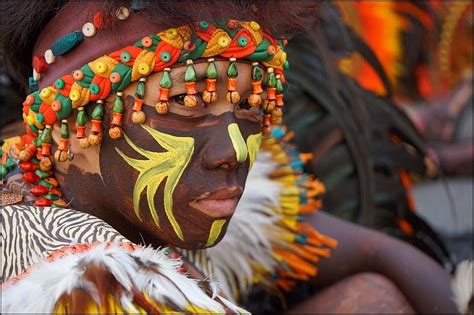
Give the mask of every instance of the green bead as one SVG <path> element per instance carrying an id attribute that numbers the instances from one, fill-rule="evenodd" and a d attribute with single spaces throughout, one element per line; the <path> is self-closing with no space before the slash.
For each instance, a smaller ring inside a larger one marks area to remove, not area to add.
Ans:
<path id="1" fill-rule="evenodd" d="M 7 167 L 4 165 L 0 165 L 0 174 L 2 179 L 4 179 L 8 173 Z"/>
<path id="2" fill-rule="evenodd" d="M 64 80 L 60 79 L 58 79 L 55 81 L 55 85 L 57 89 L 63 89 L 65 87 L 65 83 Z"/>
<path id="3" fill-rule="evenodd" d="M 38 168 L 35 172 L 36 175 L 42 179 L 49 177 L 51 175 L 47 172 L 43 171 L 39 169 Z M 43 186 L 47 187 L 44 185 L 43 185 Z"/>
<path id="4" fill-rule="evenodd" d="M 169 52 L 165 51 L 160 54 L 160 60 L 166 63 L 170 61 L 171 59 L 171 54 Z"/>
<path id="5" fill-rule="evenodd" d="M 42 133 L 40 137 L 40 139 L 42 143 L 51 143 L 52 141 L 52 136 L 51 129 L 47 128 L 45 128 Z"/>
<path id="6" fill-rule="evenodd" d="M 214 62 L 210 62 L 207 68 L 206 73 L 206 77 L 210 79 L 216 79 L 218 76 L 218 71 L 216 66 Z"/>
<path id="7" fill-rule="evenodd" d="M 36 115 L 36 121 L 39 123 L 43 123 L 44 121 L 44 115 L 40 113 Z"/>
<path id="8" fill-rule="evenodd" d="M 51 189 L 55 187 L 51 184 L 42 179 L 39 182 L 39 184 L 49 189 Z M 49 173 L 48 176 L 49 178 Z"/>
<path id="9" fill-rule="evenodd" d="M 238 75 L 238 70 L 237 66 L 235 62 L 230 62 L 230 63 L 227 70 L 227 77 L 232 78 L 236 78 Z"/>
<path id="10" fill-rule="evenodd" d="M 61 108 L 56 114 L 59 120 L 60 119 L 65 119 L 71 116 L 72 112 L 72 101 L 68 98 L 60 94 L 57 94 L 55 98 L 55 100 L 60 102 L 61 104 Z"/>
<path id="11" fill-rule="evenodd" d="M 121 97 L 117 95 L 115 98 L 114 103 L 112 110 L 115 113 L 122 113 L 124 109 L 123 102 L 122 98 Z"/>
<path id="12" fill-rule="evenodd" d="M 257 66 L 254 66 L 252 69 L 252 80 L 255 81 L 260 81 L 263 77 L 263 73 L 261 68 Z"/>
<path id="13" fill-rule="evenodd" d="M 276 93 L 278 94 L 282 94 L 284 91 L 283 85 L 280 79 L 276 79 Z"/>
<path id="14" fill-rule="evenodd" d="M 274 73 L 269 73 L 267 76 L 266 84 L 268 87 L 272 87 L 272 88 L 276 86 L 276 77 Z"/>
<path id="15" fill-rule="evenodd" d="M 141 81 L 139 82 L 138 82 L 135 94 L 136 97 L 140 99 L 144 99 L 143 98 L 145 94 L 145 83 Z"/>
<path id="16" fill-rule="evenodd" d="M 98 120 L 102 120 L 104 113 L 104 108 L 102 104 L 98 103 L 95 107 L 91 115 L 92 119 Z"/>
<path id="17" fill-rule="evenodd" d="M 15 160 L 10 157 L 9 156 L 6 160 L 6 164 L 5 164 L 7 168 L 8 169 L 10 170 L 14 168 L 16 164 Z"/>
<path id="18" fill-rule="evenodd" d="M 79 110 L 76 119 L 76 124 L 82 126 L 84 126 L 87 122 L 87 115 L 85 111 L 83 110 L 80 111 Z"/>
<path id="19" fill-rule="evenodd" d="M 194 68 L 193 64 L 189 64 L 186 69 L 185 76 L 185 81 L 188 82 L 193 82 L 197 81 L 196 73 Z"/>
<path id="20" fill-rule="evenodd" d="M 83 41 L 84 37 L 83 33 L 81 32 L 78 31 L 67 34 L 56 41 L 51 48 L 52 51 L 54 56 L 57 56 L 62 55 L 68 52 L 77 46 Z"/>
<path id="21" fill-rule="evenodd" d="M 208 28 L 208 22 L 206 21 L 200 21 L 199 23 L 199 27 L 203 30 L 207 30 Z"/>
<path id="22" fill-rule="evenodd" d="M 240 37 L 239 37 L 237 42 L 240 47 L 243 47 L 247 45 L 248 43 L 247 38 L 242 36 Z"/>
<path id="23" fill-rule="evenodd" d="M 164 70 L 160 80 L 160 87 L 164 88 L 168 88 L 168 89 L 172 87 L 172 81 L 169 72 L 170 71 Z"/>
<path id="24" fill-rule="evenodd" d="M 69 135 L 68 124 L 64 122 L 62 122 L 61 127 L 61 138 L 66 139 L 70 138 L 69 137 Z"/>
<path id="25" fill-rule="evenodd" d="M 61 204 L 58 204 L 54 203 L 50 206 L 58 208 L 65 208 L 65 206 Z"/>
<path id="26" fill-rule="evenodd" d="M 93 83 L 95 84 L 91 84 L 89 88 L 91 94 L 95 95 L 99 94 L 100 90 L 100 88 L 97 84 Z"/>
<path id="27" fill-rule="evenodd" d="M 59 200 L 59 195 L 53 194 L 47 194 L 43 197 L 50 200 Z"/>
<path id="28" fill-rule="evenodd" d="M 126 63 L 131 61 L 131 54 L 128 52 L 125 51 L 120 54 L 120 58 L 122 62 Z"/>
<path id="29" fill-rule="evenodd" d="M 285 61 L 283 66 L 284 70 L 288 70 L 289 68 L 289 63 L 287 59 L 286 61 Z"/>

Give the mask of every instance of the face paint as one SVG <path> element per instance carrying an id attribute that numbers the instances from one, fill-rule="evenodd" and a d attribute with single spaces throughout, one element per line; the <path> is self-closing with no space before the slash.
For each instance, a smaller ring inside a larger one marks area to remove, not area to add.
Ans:
<path id="1" fill-rule="evenodd" d="M 249 157 L 249 168 L 251 169 L 258 153 L 261 142 L 262 136 L 261 138 L 261 133 L 257 134 L 251 135 L 247 138 L 247 145 Z"/>
<path id="2" fill-rule="evenodd" d="M 206 244 L 206 247 L 209 247 L 213 245 L 218 238 L 221 233 L 222 229 L 222 228 L 226 222 L 225 218 L 220 220 L 215 220 L 212 224 L 209 234 L 209 236 L 208 240 Z"/>
<path id="3" fill-rule="evenodd" d="M 190 160 L 194 150 L 194 139 L 189 137 L 178 137 L 160 132 L 146 125 L 141 125 L 166 152 L 154 152 L 145 150 L 137 146 L 125 135 L 126 142 L 138 153 L 147 158 L 146 160 L 130 158 L 116 148 L 116 152 L 131 166 L 140 173 L 135 184 L 133 194 L 133 202 L 135 213 L 140 219 L 139 201 L 142 193 L 146 188 L 147 200 L 151 215 L 156 225 L 159 226 L 159 220 L 154 203 L 155 194 L 162 181 L 166 178 L 166 182 L 164 190 L 164 206 L 165 212 L 177 236 L 182 240 L 184 240 L 183 234 L 173 214 L 173 192 L 177 185 L 179 180 Z"/>
<path id="4" fill-rule="evenodd" d="M 238 125 L 239 124 L 233 123 L 228 126 L 228 132 L 232 142 L 232 144 L 236 153 L 236 158 L 239 163 L 243 163 L 246 161 L 248 153 L 246 144 L 244 140 Z"/>

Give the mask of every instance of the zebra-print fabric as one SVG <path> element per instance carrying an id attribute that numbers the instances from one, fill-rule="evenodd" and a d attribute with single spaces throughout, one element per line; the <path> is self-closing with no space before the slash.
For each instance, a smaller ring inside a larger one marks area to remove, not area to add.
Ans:
<path id="1" fill-rule="evenodd" d="M 23 205 L 2 207 L 1 223 L 2 227 L 1 242 L 1 253 L 2 282 L 19 274 L 44 257 L 63 246 L 78 243 L 107 242 L 107 241 L 128 242 L 122 235 L 105 222 L 91 215 L 70 209 L 54 208 L 41 208 Z"/>

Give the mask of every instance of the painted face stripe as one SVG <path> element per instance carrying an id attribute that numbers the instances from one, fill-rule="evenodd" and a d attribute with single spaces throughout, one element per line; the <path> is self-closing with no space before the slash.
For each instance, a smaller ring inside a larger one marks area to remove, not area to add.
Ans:
<path id="1" fill-rule="evenodd" d="M 181 229 L 173 214 L 173 193 L 182 175 L 190 160 L 194 150 L 194 139 L 189 137 L 178 137 L 160 132 L 146 125 L 141 125 L 155 140 L 167 152 L 154 152 L 145 150 L 137 146 L 124 134 L 125 139 L 129 146 L 148 159 L 134 159 L 127 156 L 116 147 L 117 153 L 132 167 L 139 172 L 133 193 L 133 202 L 136 215 L 140 219 L 140 213 L 139 204 L 142 192 L 146 190 L 148 206 L 151 215 L 156 225 L 159 226 L 159 220 L 154 200 L 157 190 L 163 180 L 166 179 L 164 191 L 164 209 L 167 217 L 172 226 L 173 230 L 180 239 L 185 240 Z"/>
<path id="2" fill-rule="evenodd" d="M 247 138 L 247 145 L 249 157 L 249 165 L 250 169 L 251 169 L 255 160 L 261 144 L 261 133 L 257 134 L 251 135 Z"/>
<path id="3" fill-rule="evenodd" d="M 214 245 L 214 244 L 220 235 L 222 230 L 222 228 L 226 222 L 226 220 L 224 219 L 219 219 L 221 220 L 216 220 L 212 223 L 208 239 L 206 245 L 206 247 L 210 247 L 210 246 Z"/>
<path id="4" fill-rule="evenodd" d="M 240 130 L 238 125 L 235 123 L 233 123 L 228 126 L 228 132 L 232 142 L 234 149 L 236 153 L 236 158 L 239 163 L 242 163 L 246 161 L 248 154 L 247 147 Z"/>

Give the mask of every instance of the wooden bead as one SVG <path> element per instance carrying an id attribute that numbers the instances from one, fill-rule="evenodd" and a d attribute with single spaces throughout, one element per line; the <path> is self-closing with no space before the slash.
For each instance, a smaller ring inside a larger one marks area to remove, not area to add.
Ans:
<path id="1" fill-rule="evenodd" d="M 248 97 L 248 101 L 251 106 L 258 106 L 262 104 L 262 99 L 260 95 L 258 94 L 252 94 Z"/>
<path id="2" fill-rule="evenodd" d="M 194 95 L 186 95 L 184 98 L 184 105 L 187 107 L 192 108 L 197 106 L 197 97 Z"/>
<path id="3" fill-rule="evenodd" d="M 274 100 L 269 100 L 267 99 L 263 101 L 263 105 L 262 106 L 266 113 L 270 113 L 271 112 L 275 109 L 276 105 L 276 101 Z"/>
<path id="4" fill-rule="evenodd" d="M 145 121 L 146 117 L 144 112 L 142 111 L 135 111 L 132 115 L 132 122 L 136 124 L 143 124 Z"/>
<path id="5" fill-rule="evenodd" d="M 109 136 L 113 139 L 118 139 L 122 137 L 122 131 L 120 127 L 116 126 L 109 129 Z"/>
<path id="6" fill-rule="evenodd" d="M 156 102 L 155 109 L 158 114 L 164 114 L 168 113 L 168 102 L 162 101 L 157 103 Z"/>
<path id="7" fill-rule="evenodd" d="M 211 103 L 216 101 L 217 100 L 217 96 L 216 92 L 204 91 L 203 92 L 202 97 L 204 102 L 207 103 Z"/>
<path id="8" fill-rule="evenodd" d="M 59 162 L 63 162 L 67 161 L 69 156 L 68 157 L 68 152 L 63 150 L 56 150 L 54 156 L 55 160 Z"/>
<path id="9" fill-rule="evenodd" d="M 82 33 L 87 37 L 92 37 L 96 35 L 97 30 L 93 23 L 87 22 L 89 23 L 85 23 L 82 28 Z"/>
<path id="10" fill-rule="evenodd" d="M 79 144 L 82 149 L 86 149 L 91 146 L 90 145 L 89 141 L 87 137 L 79 139 Z"/>
<path id="11" fill-rule="evenodd" d="M 33 156 L 33 152 L 27 149 L 23 149 L 22 151 L 21 149 L 19 156 L 18 156 L 20 160 L 21 161 L 25 162 L 30 160 Z"/>
<path id="12" fill-rule="evenodd" d="M 232 104 L 236 104 L 240 102 L 240 94 L 236 91 L 229 91 L 228 93 L 227 91 L 226 98 L 227 102 L 231 103 Z"/>
<path id="13" fill-rule="evenodd" d="M 102 134 L 100 133 L 90 133 L 88 137 L 89 143 L 92 145 L 99 145 L 101 143 L 102 139 Z"/>
<path id="14" fill-rule="evenodd" d="M 19 168 L 24 172 L 32 172 L 36 170 L 36 165 L 31 162 L 23 162 L 19 164 Z"/>
<path id="15" fill-rule="evenodd" d="M 53 162 L 51 158 L 52 157 L 46 156 L 42 156 L 41 160 L 40 161 L 39 166 L 42 171 L 49 171 L 51 170 L 53 166 Z"/>

